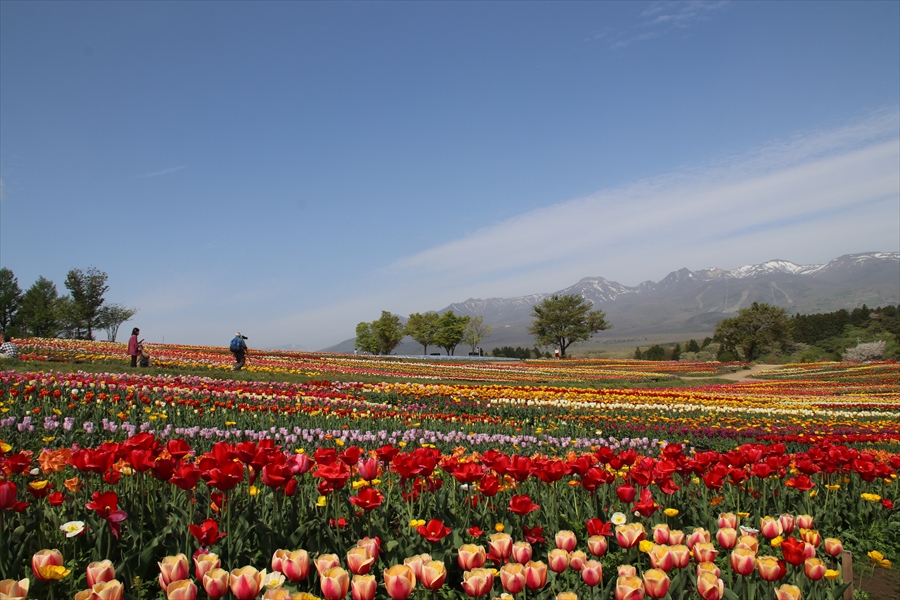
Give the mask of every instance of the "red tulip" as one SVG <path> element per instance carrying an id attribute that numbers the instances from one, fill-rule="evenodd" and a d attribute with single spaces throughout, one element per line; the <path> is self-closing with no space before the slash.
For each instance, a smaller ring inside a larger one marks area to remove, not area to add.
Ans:
<path id="1" fill-rule="evenodd" d="M 16 484 L 11 481 L 3 480 L 0 483 L 0 510 L 6 510 L 11 508 L 15 501 L 17 490 Z"/>
<path id="2" fill-rule="evenodd" d="M 624 484 L 617 487 L 616 492 L 619 499 L 624 503 L 629 504 L 633 502 L 636 495 L 636 489 L 630 484 Z"/>
<path id="3" fill-rule="evenodd" d="M 378 477 L 378 463 L 377 459 L 371 458 L 362 459 L 357 463 L 358 473 L 361 479 L 368 481 L 372 481 Z"/>
<path id="4" fill-rule="evenodd" d="M 525 495 L 513 495 L 510 501 L 509 508 L 510 511 L 518 515 L 523 516 L 540 508 L 540 506 L 533 503 L 529 496 Z"/>
<path id="5" fill-rule="evenodd" d="M 805 551 L 806 543 L 793 537 L 787 537 L 782 543 L 780 547 L 785 561 L 791 565 L 798 566 L 804 562 L 806 558 Z"/>
<path id="6" fill-rule="evenodd" d="M 368 486 L 361 489 L 358 495 L 350 498 L 350 502 L 356 506 L 365 510 L 370 511 L 382 504 L 383 500 L 383 496 L 379 491 L 374 488 Z"/>
<path id="7" fill-rule="evenodd" d="M 218 526 L 215 520 L 210 518 L 205 520 L 201 525 L 189 524 L 189 532 L 197 539 L 201 547 L 207 547 L 213 545 L 220 539 L 226 537 L 227 533 L 220 533 Z"/>
<path id="8" fill-rule="evenodd" d="M 439 541 L 451 533 L 452 530 L 444 525 L 443 522 L 437 519 L 431 519 L 426 525 L 422 525 L 417 528 L 417 532 L 423 537 L 429 541 L 434 543 Z"/>

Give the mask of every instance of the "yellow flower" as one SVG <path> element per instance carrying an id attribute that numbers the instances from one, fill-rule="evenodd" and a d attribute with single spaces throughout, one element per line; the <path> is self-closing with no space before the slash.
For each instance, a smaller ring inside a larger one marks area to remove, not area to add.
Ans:
<path id="1" fill-rule="evenodd" d="M 344 446 L 345 444 L 345 442 L 341 439 L 335 439 L 335 444 L 339 446 Z"/>
<path id="2" fill-rule="evenodd" d="M 812 498 L 816 496 L 817 494 L 817 490 L 813 490 L 809 492 L 809 497 Z"/>
<path id="3" fill-rule="evenodd" d="M 414 519 L 409 521 L 409 527 L 416 528 L 425 524 L 425 520 L 423 519 Z"/>
<path id="4" fill-rule="evenodd" d="M 236 425 L 236 422 L 234 421 L 225 421 L 225 426 L 231 426 Z"/>
<path id="5" fill-rule="evenodd" d="M 770 543 L 772 547 L 776 548 L 780 547 L 784 539 L 782 536 L 778 536 L 774 538 L 773 538 Z"/>
<path id="6" fill-rule="evenodd" d="M 72 572 L 63 566 L 55 565 L 49 565 L 38 568 L 40 575 L 46 580 L 61 580 L 67 576 Z"/>
<path id="7" fill-rule="evenodd" d="M 827 569 L 824 576 L 827 579 L 832 580 L 836 579 L 840 577 L 840 572 L 836 570 L 831 569 Z"/>
<path id="8" fill-rule="evenodd" d="M 674 517 L 678 515 L 679 514 L 679 510 L 674 508 L 667 508 L 663 511 L 666 516 L 670 517 Z"/>
<path id="9" fill-rule="evenodd" d="M 872 502 L 879 502 L 881 501 L 881 497 L 879 495 L 875 494 L 868 493 L 864 493 L 860 495 L 862 499 Z"/>
<path id="10" fill-rule="evenodd" d="M 319 507 L 325 507 L 327 503 L 327 500 L 325 496 L 319 496 L 317 500 L 316 505 Z"/>
<path id="11" fill-rule="evenodd" d="M 255 486 L 251 485 L 248 491 L 249 495 L 251 496 L 255 496 L 259 494 L 259 489 Z"/>
<path id="12" fill-rule="evenodd" d="M 874 550 L 868 553 L 868 555 L 872 561 L 876 563 L 879 566 L 888 569 L 892 569 L 892 564 L 890 560 L 884 558 L 883 554 L 878 551 Z"/>
<path id="13" fill-rule="evenodd" d="M 400 441 L 398 444 L 401 448 L 405 448 L 407 445 L 408 444 L 404 441 Z"/>
<path id="14" fill-rule="evenodd" d="M 505 527 L 503 523 L 496 523 L 494 527 L 494 528 L 496 532 L 501 533 L 504 531 Z"/>
<path id="15" fill-rule="evenodd" d="M 48 436 L 42 438 L 42 441 L 47 443 L 52 442 L 55 438 L 55 436 Z"/>
<path id="16" fill-rule="evenodd" d="M 28 484 L 31 488 L 37 491 L 42 490 L 49 484 L 49 480 L 42 480 L 38 481 L 33 481 Z"/>
<path id="17" fill-rule="evenodd" d="M 352 483 L 351 485 L 354 490 L 369 486 L 369 482 L 368 482 L 364 480 L 358 480 L 353 482 Z"/>
<path id="18" fill-rule="evenodd" d="M 747 518 L 751 515 L 750 514 L 749 512 L 738 512 L 737 515 L 738 517 L 743 518 Z"/>
<path id="19" fill-rule="evenodd" d="M 651 552 L 656 543 L 650 540 L 642 540 L 639 544 L 639 551 L 643 553 L 647 553 Z"/>
<path id="20" fill-rule="evenodd" d="M 830 491 L 836 491 L 842 487 L 838 484 L 826 484 L 826 489 Z"/>

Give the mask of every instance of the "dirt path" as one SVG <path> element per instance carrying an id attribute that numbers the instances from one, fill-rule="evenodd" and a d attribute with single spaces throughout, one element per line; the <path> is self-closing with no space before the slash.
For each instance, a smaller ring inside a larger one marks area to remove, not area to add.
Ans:
<path id="1" fill-rule="evenodd" d="M 758 381 L 753 376 L 759 373 L 776 368 L 780 365 L 772 365 L 756 364 L 747 369 L 740 368 L 735 372 L 710 376 L 694 377 L 680 377 L 684 380 L 701 379 L 708 379 L 713 378 L 734 381 Z"/>

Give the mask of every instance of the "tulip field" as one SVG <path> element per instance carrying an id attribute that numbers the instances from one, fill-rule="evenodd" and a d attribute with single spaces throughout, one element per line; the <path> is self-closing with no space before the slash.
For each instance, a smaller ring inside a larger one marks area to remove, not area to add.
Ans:
<path id="1" fill-rule="evenodd" d="M 848 583 L 841 565 L 848 552 L 866 568 L 891 569 L 900 552 L 900 494 L 900 365 L 896 362 L 786 364 L 745 383 L 714 379 L 738 365 L 591 359 L 516 361 L 435 360 L 291 352 L 252 352 L 245 372 L 231 376 L 231 356 L 224 348 L 155 345 L 152 370 L 129 369 L 121 343 L 33 339 L 20 343 L 20 362 L 0 364 L 0 411 L 0 598 L 142 599 L 372 599 L 637 600 L 644 598 L 726 600 L 822 600 L 842 597 Z"/>

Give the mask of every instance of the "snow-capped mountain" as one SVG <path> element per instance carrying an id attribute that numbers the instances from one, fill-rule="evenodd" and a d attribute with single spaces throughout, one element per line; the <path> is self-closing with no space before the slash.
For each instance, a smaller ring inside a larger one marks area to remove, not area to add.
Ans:
<path id="1" fill-rule="evenodd" d="M 670 273 L 658 282 L 647 281 L 632 287 L 598 277 L 586 277 L 570 287 L 555 292 L 534 294 L 513 298 L 474 298 L 452 304 L 437 311 L 441 313 L 451 310 L 461 315 L 480 315 L 495 329 L 482 347 L 530 345 L 534 342 L 525 330 L 531 321 L 531 308 L 551 295 L 576 294 L 590 301 L 606 312 L 613 329 L 597 334 L 596 339 L 621 342 L 638 341 L 633 345 L 645 345 L 644 340 L 680 339 L 686 336 L 702 336 L 712 332 L 716 323 L 755 302 L 763 302 L 783 307 L 791 314 L 829 312 L 843 308 L 850 309 L 866 304 L 873 307 L 900 303 L 900 252 L 874 252 L 841 256 L 823 265 L 798 265 L 790 261 L 778 259 L 728 270 L 713 267 L 695 271 L 684 268 Z M 398 349 L 399 353 L 417 353 L 416 344 L 407 340 Z M 325 350 L 352 351 L 353 340 L 349 340 Z"/>

